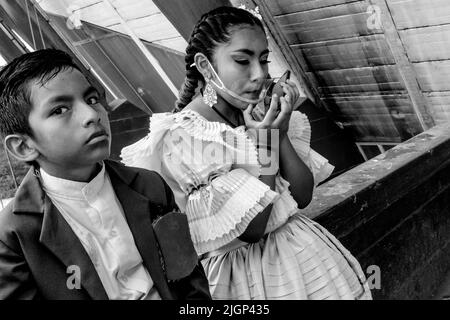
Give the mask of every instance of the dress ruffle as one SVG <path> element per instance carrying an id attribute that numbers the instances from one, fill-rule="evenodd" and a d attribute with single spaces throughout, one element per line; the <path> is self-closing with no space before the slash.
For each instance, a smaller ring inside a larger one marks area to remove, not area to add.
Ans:
<path id="1" fill-rule="evenodd" d="M 254 244 L 248 244 L 221 254 L 210 256 L 201 261 L 208 278 L 213 299 L 259 300 L 266 299 L 316 300 L 331 299 L 363 300 L 371 299 L 371 294 L 363 272 L 358 263 L 344 247 L 326 230 L 300 214 L 296 214 L 285 224 L 274 232 L 269 233 L 266 239 Z"/>
<path id="2" fill-rule="evenodd" d="M 161 152 L 161 147 L 163 143 L 165 135 L 174 124 L 173 118 L 171 113 L 154 113 L 150 119 L 149 133 L 147 136 L 128 146 L 123 148 L 120 155 L 123 163 L 128 166 L 143 168 L 160 172 L 161 170 L 161 157 L 159 156 Z"/>
<path id="3" fill-rule="evenodd" d="M 262 211 L 278 197 L 277 193 L 271 190 L 268 186 L 249 174 L 244 169 L 236 169 L 215 179 L 207 186 L 193 192 L 189 197 L 186 208 L 192 239 L 195 247 L 199 255 L 220 248 L 238 237 L 245 231 L 249 224 L 258 213 Z"/>
<path id="4" fill-rule="evenodd" d="M 278 200 L 273 204 L 272 211 L 267 223 L 265 231 L 266 234 L 275 230 L 284 224 L 290 217 L 298 212 L 298 207 L 297 203 L 293 198 L 290 192 L 289 187 L 290 186 L 289 182 L 284 179 L 280 176 L 277 176 L 275 180 L 275 191 L 280 194 Z"/>
<path id="5" fill-rule="evenodd" d="M 293 147 L 299 156 L 311 170 L 314 178 L 314 184 L 315 186 L 330 176 L 334 169 L 333 165 L 329 164 L 328 160 L 319 154 L 310 147 L 311 133 L 311 127 L 308 119 L 306 115 L 298 111 L 294 111 L 291 116 L 288 136 Z"/>
<path id="6" fill-rule="evenodd" d="M 193 241 L 198 254 L 204 258 L 202 262 L 209 281 L 211 293 L 214 299 L 370 299 L 371 295 L 362 270 L 357 261 L 326 229 L 302 215 L 289 190 L 289 183 L 278 174 L 275 179 L 275 192 L 258 179 L 261 171 L 255 145 L 242 127 L 234 129 L 222 123 L 210 122 L 193 110 L 184 110 L 179 113 L 154 114 L 150 123 L 150 135 L 123 150 L 122 159 L 125 164 L 158 171 L 170 186 L 181 210 L 186 212 Z M 315 185 L 329 177 L 334 167 L 310 147 L 311 129 L 307 116 L 299 112 L 293 112 L 288 133 L 291 142 L 298 155 L 312 171 Z M 201 146 L 216 150 L 223 149 L 230 155 L 226 163 L 217 163 L 208 161 L 196 162 L 189 155 L 178 151 L 193 138 Z M 236 238 L 243 233 L 254 217 L 272 202 L 273 206 L 266 228 L 266 236 L 257 243 L 245 243 Z M 246 163 L 239 163 L 238 157 L 246 154 Z"/>
<path id="7" fill-rule="evenodd" d="M 208 121 L 197 112 L 187 109 L 182 112 L 176 113 L 155 113 L 150 120 L 150 132 L 147 136 L 132 144 L 122 149 L 120 157 L 125 165 L 144 168 L 160 172 L 162 159 L 163 147 L 165 135 L 178 129 L 184 130 L 186 135 L 200 141 L 209 142 L 213 142 L 223 146 L 231 153 L 235 155 L 239 163 L 237 167 L 243 168 L 255 176 L 260 176 L 260 167 L 256 147 L 249 136 L 246 133 L 244 127 L 234 129 L 222 123 Z"/>

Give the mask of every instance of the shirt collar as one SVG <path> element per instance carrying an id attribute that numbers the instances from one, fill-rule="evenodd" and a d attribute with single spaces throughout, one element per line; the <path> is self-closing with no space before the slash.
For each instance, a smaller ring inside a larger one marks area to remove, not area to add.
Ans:
<path id="1" fill-rule="evenodd" d="M 88 200 L 93 198 L 99 193 L 103 186 L 105 181 L 105 166 L 102 161 L 101 165 L 101 169 L 97 175 L 89 182 L 81 182 L 64 179 L 53 176 L 44 171 L 41 167 L 40 170 L 40 175 L 42 183 L 43 188 L 48 194 L 69 199 L 80 200 Z"/>

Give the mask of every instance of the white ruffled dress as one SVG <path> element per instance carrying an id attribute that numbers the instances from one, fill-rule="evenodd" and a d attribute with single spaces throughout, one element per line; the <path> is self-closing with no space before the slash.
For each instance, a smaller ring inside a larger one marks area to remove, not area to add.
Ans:
<path id="1" fill-rule="evenodd" d="M 189 223 L 191 236 L 208 278 L 213 299 L 372 299 L 364 274 L 358 262 L 341 243 L 324 228 L 301 213 L 289 190 L 289 183 L 278 174 L 276 178 L 276 190 L 272 191 L 269 187 L 258 179 L 260 172 L 256 146 L 247 134 L 244 127 L 233 128 L 223 123 L 209 121 L 193 110 L 184 110 L 178 113 L 158 113 L 151 117 L 149 135 L 121 151 L 124 164 L 158 171 L 170 186 L 181 211 L 186 213 Z M 310 148 L 310 125 L 307 116 L 297 111 L 292 114 L 288 135 L 293 146 L 299 156 L 312 171 L 316 185 L 330 175 L 334 167 L 323 157 Z M 266 229 L 266 236 L 257 243 L 245 243 L 238 239 L 255 216 L 272 202 L 273 206 Z"/>

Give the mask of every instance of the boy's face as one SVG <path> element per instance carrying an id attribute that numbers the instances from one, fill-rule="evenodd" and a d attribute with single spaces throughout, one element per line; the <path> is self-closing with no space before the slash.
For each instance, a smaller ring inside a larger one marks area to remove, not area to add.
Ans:
<path id="1" fill-rule="evenodd" d="M 39 153 L 38 163 L 46 171 L 53 174 L 64 174 L 64 170 L 72 171 L 83 168 L 87 168 L 109 157 L 110 151 L 110 139 L 111 135 L 107 112 L 101 102 L 100 96 L 96 89 L 90 84 L 82 73 L 75 69 L 69 68 L 60 72 L 53 78 L 43 85 L 35 81 L 29 84 L 30 96 L 32 108 L 29 115 L 29 122 L 33 135 L 31 139 L 35 148 Z"/>

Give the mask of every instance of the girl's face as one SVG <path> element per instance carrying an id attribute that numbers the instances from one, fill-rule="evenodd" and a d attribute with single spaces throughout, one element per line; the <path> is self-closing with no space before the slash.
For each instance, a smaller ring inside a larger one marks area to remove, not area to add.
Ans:
<path id="1" fill-rule="evenodd" d="M 232 36 L 228 43 L 220 44 L 216 47 L 213 58 L 213 63 L 218 75 L 226 87 L 238 95 L 248 99 L 254 100 L 258 98 L 261 92 L 264 81 L 268 74 L 268 54 L 269 56 L 268 43 L 265 34 L 261 28 L 257 26 L 243 26 L 231 31 Z M 220 89 L 218 93 L 225 101 L 234 106 L 241 109 L 246 109 L 249 104 L 234 98 Z M 221 83 L 216 78 L 216 83 Z"/>

